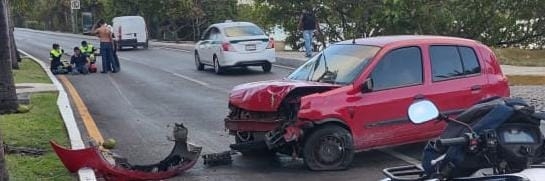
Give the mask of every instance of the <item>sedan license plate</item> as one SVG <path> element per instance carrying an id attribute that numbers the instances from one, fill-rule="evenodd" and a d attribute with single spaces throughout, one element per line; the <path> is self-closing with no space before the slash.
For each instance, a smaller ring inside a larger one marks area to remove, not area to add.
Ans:
<path id="1" fill-rule="evenodd" d="M 252 45 L 246 45 L 245 48 L 247 51 L 255 51 L 256 49 L 256 45 L 254 44 L 250 44 Z"/>

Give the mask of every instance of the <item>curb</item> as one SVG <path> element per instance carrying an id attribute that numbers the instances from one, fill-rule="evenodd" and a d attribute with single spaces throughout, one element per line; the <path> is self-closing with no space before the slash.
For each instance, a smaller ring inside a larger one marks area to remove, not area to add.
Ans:
<path id="1" fill-rule="evenodd" d="M 52 73 L 47 67 L 46 64 L 35 57 L 24 51 L 19 49 L 18 51 L 27 56 L 34 61 L 39 64 L 46 73 L 57 89 L 59 93 L 57 101 L 57 104 L 67 130 L 70 141 L 71 147 L 73 149 L 81 149 L 85 148 L 82 138 L 75 119 L 73 110 L 72 110 L 68 96 L 63 86 Z M 92 181 L 96 181 L 96 177 L 94 171 L 89 168 L 83 168 L 78 170 L 79 180 Z"/>

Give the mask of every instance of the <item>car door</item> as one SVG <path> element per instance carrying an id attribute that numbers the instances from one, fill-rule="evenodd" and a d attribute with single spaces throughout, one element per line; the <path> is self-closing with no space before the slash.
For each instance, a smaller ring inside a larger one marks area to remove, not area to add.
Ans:
<path id="1" fill-rule="evenodd" d="M 484 98 L 484 95 L 481 89 L 487 82 L 486 78 L 481 74 L 482 70 L 479 59 L 474 49 L 470 46 L 450 45 L 431 45 L 429 48 L 429 57 L 431 65 L 431 73 L 432 87 L 431 92 L 426 96 L 436 104 L 440 111 L 447 114 L 456 115 Z M 439 128 L 433 129 L 441 129 L 445 124 L 438 124 Z"/>
<path id="2" fill-rule="evenodd" d="M 210 64 L 211 60 L 211 54 L 209 50 L 210 42 L 210 37 L 211 29 L 213 28 L 206 29 L 201 39 L 197 44 L 197 49 L 201 63 L 203 63 Z"/>
<path id="3" fill-rule="evenodd" d="M 213 57 L 215 54 L 218 58 L 222 59 L 222 53 L 221 55 L 222 49 L 222 45 L 223 41 L 222 35 L 219 29 L 215 27 L 214 27 L 211 30 L 209 42 L 210 41 L 209 51 L 211 53 L 209 54 L 211 62 L 209 63 L 213 64 Z"/>
<path id="4" fill-rule="evenodd" d="M 369 77 L 373 85 L 370 91 L 364 93 L 360 93 L 360 98 L 355 107 L 354 119 L 362 129 L 358 136 L 356 145 L 361 145 L 360 149 L 368 147 L 393 144 L 402 142 L 408 139 L 403 137 L 412 134 L 414 130 L 410 122 L 407 117 L 407 108 L 416 98 L 420 98 L 424 93 L 424 81 L 422 53 L 421 48 L 417 46 L 411 46 L 394 49 L 385 54 L 374 67 Z"/>

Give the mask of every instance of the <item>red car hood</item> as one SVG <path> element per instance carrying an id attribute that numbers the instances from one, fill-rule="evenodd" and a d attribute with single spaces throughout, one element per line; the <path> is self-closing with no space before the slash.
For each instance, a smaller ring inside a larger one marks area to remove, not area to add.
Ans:
<path id="1" fill-rule="evenodd" d="M 336 88 L 341 86 L 339 85 L 307 81 L 300 81 L 285 79 L 281 80 L 276 80 L 264 81 L 242 84 L 234 87 L 230 94 L 230 104 L 243 109 L 251 111 L 273 112 L 276 111 L 284 98 L 287 95 L 293 90 L 297 88 L 314 87 L 327 87 Z"/>

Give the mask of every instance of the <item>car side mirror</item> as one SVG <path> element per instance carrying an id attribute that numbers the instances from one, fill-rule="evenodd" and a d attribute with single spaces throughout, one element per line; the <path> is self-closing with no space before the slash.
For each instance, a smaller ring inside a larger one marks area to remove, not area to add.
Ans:
<path id="1" fill-rule="evenodd" d="M 439 116 L 439 112 L 437 108 L 434 103 L 428 100 L 420 100 L 411 104 L 408 109 L 408 115 L 410 120 L 415 124 L 421 124 L 435 119 Z"/>
<path id="2" fill-rule="evenodd" d="M 360 92 L 363 93 L 372 92 L 373 86 L 373 82 L 371 78 L 367 78 L 369 79 L 366 79 L 364 83 L 362 84 L 360 88 Z"/>

